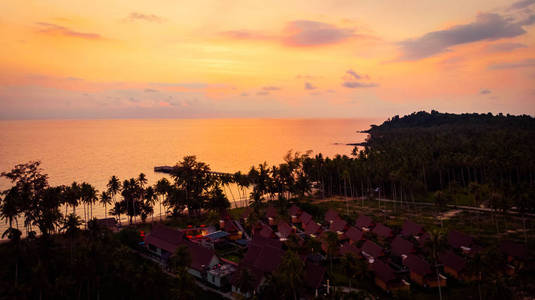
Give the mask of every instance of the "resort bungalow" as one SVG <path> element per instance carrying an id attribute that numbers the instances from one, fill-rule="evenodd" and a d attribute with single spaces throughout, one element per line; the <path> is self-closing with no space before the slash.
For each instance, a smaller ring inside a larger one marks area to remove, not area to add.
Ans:
<path id="1" fill-rule="evenodd" d="M 268 220 L 268 224 L 271 226 L 275 225 L 275 219 L 276 219 L 278 215 L 277 211 L 274 207 L 270 206 L 266 209 L 266 217 Z"/>
<path id="2" fill-rule="evenodd" d="M 311 215 L 306 212 L 302 212 L 300 216 L 299 215 L 299 220 L 298 222 L 302 224 L 303 227 L 313 219 Z"/>
<path id="3" fill-rule="evenodd" d="M 381 223 L 377 223 L 375 227 L 372 231 L 372 233 L 376 234 L 379 239 L 381 240 L 385 240 L 391 238 L 393 235 L 392 230 L 388 227 L 384 225 Z"/>
<path id="4" fill-rule="evenodd" d="M 273 238 L 275 237 L 275 233 L 273 231 L 271 227 L 264 223 L 260 221 L 255 225 L 253 232 L 253 237 L 257 235 L 258 235 L 264 238 Z"/>
<path id="5" fill-rule="evenodd" d="M 227 215 L 221 218 L 219 222 L 219 225 L 221 230 L 226 232 L 229 234 L 228 238 L 232 240 L 237 240 L 242 238 L 242 233 L 228 214 Z"/>
<path id="6" fill-rule="evenodd" d="M 401 234 L 405 237 L 407 238 L 412 236 L 413 237 L 417 239 L 424 233 L 423 227 L 420 225 L 413 222 L 409 220 L 406 220 L 403 225 L 402 228 Z"/>
<path id="7" fill-rule="evenodd" d="M 340 218 L 338 214 L 335 210 L 331 209 L 329 209 L 326 213 L 324 217 L 324 220 L 329 224 L 336 220 L 336 219 L 340 219 Z"/>
<path id="8" fill-rule="evenodd" d="M 374 225 L 373 219 L 371 217 L 361 214 L 357 219 L 354 226 L 364 231 L 369 231 Z"/>
<path id="9" fill-rule="evenodd" d="M 353 254 L 354 255 L 358 258 L 362 258 L 361 251 L 360 249 L 353 244 L 348 243 L 350 242 L 345 242 L 340 248 L 340 255 L 343 256 L 349 253 Z"/>
<path id="10" fill-rule="evenodd" d="M 344 236 L 348 239 L 350 244 L 355 244 L 362 240 L 364 240 L 364 233 L 360 230 L 352 226 L 344 233 Z"/>
<path id="11" fill-rule="evenodd" d="M 464 280 L 469 279 L 465 274 L 466 268 L 466 262 L 463 258 L 448 250 L 448 251 L 444 252 L 439 255 L 439 261 L 443 264 L 444 268 L 444 272 L 455 278 Z"/>
<path id="12" fill-rule="evenodd" d="M 410 288 L 410 284 L 404 280 L 400 280 L 395 274 L 393 269 L 381 260 L 376 260 L 372 265 L 371 263 L 370 268 L 374 275 L 374 280 L 377 286 L 381 287 L 385 291 L 407 290 Z"/>
<path id="13" fill-rule="evenodd" d="M 145 238 L 145 245 L 149 251 L 149 252 L 159 258 L 160 262 L 166 263 L 168 259 L 175 251 L 184 241 L 184 232 L 177 230 L 161 225 L 157 224 L 149 234 Z"/>
<path id="14" fill-rule="evenodd" d="M 384 256 L 384 249 L 373 242 L 369 240 L 366 240 L 363 245 L 361 251 L 362 255 L 367 259 L 369 263 L 373 263 L 380 257 Z"/>
<path id="15" fill-rule="evenodd" d="M 405 239 L 400 235 L 399 235 L 392 241 L 391 246 L 391 252 L 393 255 L 403 257 L 415 252 L 415 250 L 413 244 Z"/>
<path id="16" fill-rule="evenodd" d="M 303 226 L 305 234 L 309 235 L 311 237 L 317 237 L 322 233 L 322 229 L 320 225 L 313 220 L 311 220 Z"/>
<path id="17" fill-rule="evenodd" d="M 289 214 L 291 218 L 291 223 L 297 223 L 299 222 L 299 218 L 302 212 L 302 210 L 298 207 L 296 205 L 292 205 L 289 210 Z"/>
<path id="18" fill-rule="evenodd" d="M 314 297 L 318 297 L 320 288 L 321 288 L 325 278 L 326 268 L 318 264 L 311 263 L 307 263 L 304 274 L 304 280 L 305 286 L 313 290 Z"/>
<path id="19" fill-rule="evenodd" d="M 503 241 L 500 246 L 500 250 L 506 255 L 508 265 L 506 270 L 509 275 L 511 275 L 516 272 L 517 269 L 521 268 L 526 261 L 528 257 L 528 250 L 524 245 L 510 241 Z"/>
<path id="20" fill-rule="evenodd" d="M 452 248 L 456 249 L 460 249 L 465 253 L 471 253 L 473 249 L 474 243 L 473 238 L 461 232 L 455 230 L 451 230 L 448 234 L 448 243 Z"/>
<path id="21" fill-rule="evenodd" d="M 335 232 L 341 235 L 343 234 L 347 227 L 347 223 L 346 221 L 339 218 L 337 219 L 336 219 L 331 223 L 329 227 L 329 231 Z"/>
<path id="22" fill-rule="evenodd" d="M 276 234 L 279 238 L 281 241 L 285 241 L 290 235 L 294 233 L 294 229 L 286 222 L 284 221 L 280 221 L 278 224 L 277 228 L 278 230 Z"/>
<path id="23" fill-rule="evenodd" d="M 429 264 L 425 261 L 419 257 L 413 254 L 409 254 L 403 260 L 403 265 L 409 269 L 410 273 L 410 279 L 420 285 L 426 287 L 439 287 L 437 286 L 446 287 L 446 277 L 440 274 L 437 276 L 436 272 L 434 272 Z"/>

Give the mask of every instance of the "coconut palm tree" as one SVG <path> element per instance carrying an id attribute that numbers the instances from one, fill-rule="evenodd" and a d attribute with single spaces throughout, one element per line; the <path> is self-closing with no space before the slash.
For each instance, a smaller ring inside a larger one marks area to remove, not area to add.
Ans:
<path id="1" fill-rule="evenodd" d="M 440 284 L 440 277 L 438 267 L 438 259 L 439 253 L 446 247 L 445 230 L 436 228 L 429 232 L 430 237 L 427 243 L 431 248 L 431 256 L 436 273 L 438 283 L 439 299 L 442 299 L 442 292 Z"/>
<path id="2" fill-rule="evenodd" d="M 154 189 L 155 189 L 156 195 L 161 196 L 166 198 L 168 196 L 171 186 L 169 181 L 165 178 L 161 178 L 157 183 Z M 159 200 L 160 214 L 160 222 L 162 219 L 162 209 L 161 211 L 162 206 L 162 202 L 166 202 L 164 198 Z"/>
<path id="3" fill-rule="evenodd" d="M 114 175 L 110 178 L 110 179 L 107 184 L 107 190 L 108 194 L 112 197 L 114 203 L 116 203 L 116 196 L 119 191 L 120 193 L 121 187 L 121 183 L 119 179 Z M 120 217 L 119 219 L 119 224 L 120 222 Z"/>
<path id="4" fill-rule="evenodd" d="M 105 207 L 105 218 L 107 218 L 107 205 L 111 204 L 112 200 L 109 193 L 105 191 L 102 191 L 100 197 L 100 203 L 104 205 Z"/>
<path id="5" fill-rule="evenodd" d="M 13 219 L 17 224 L 17 228 L 18 226 L 17 217 L 20 212 L 21 200 L 19 190 L 15 187 L 13 187 L 5 191 L 1 194 L 5 194 L 5 198 L 0 201 L 0 217 L 6 220 L 9 224 L 9 229 L 13 228 Z"/>
<path id="6" fill-rule="evenodd" d="M 238 287 L 240 292 L 244 295 L 248 295 L 248 294 L 253 292 L 255 288 L 254 283 L 255 285 L 255 280 L 254 275 L 248 268 L 244 267 L 239 272 L 239 274 L 237 286 Z"/>

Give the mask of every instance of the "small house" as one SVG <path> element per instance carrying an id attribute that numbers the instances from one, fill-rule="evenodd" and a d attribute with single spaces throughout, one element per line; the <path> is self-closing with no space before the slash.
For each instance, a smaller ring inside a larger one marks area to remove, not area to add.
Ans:
<path id="1" fill-rule="evenodd" d="M 426 287 L 439 287 L 437 286 L 446 287 L 446 277 L 440 274 L 438 274 L 432 270 L 431 266 L 425 261 L 419 257 L 413 254 L 408 254 L 403 260 L 403 265 L 409 269 L 410 273 L 410 279 L 420 285 Z"/>
<path id="2" fill-rule="evenodd" d="M 357 219 L 354 226 L 364 231 L 369 231 L 374 225 L 373 219 L 371 217 L 361 214 Z"/>

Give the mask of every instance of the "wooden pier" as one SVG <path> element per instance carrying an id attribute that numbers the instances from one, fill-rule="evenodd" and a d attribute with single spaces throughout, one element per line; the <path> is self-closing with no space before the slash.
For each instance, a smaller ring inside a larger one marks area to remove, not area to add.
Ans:
<path id="1" fill-rule="evenodd" d="M 158 173 L 162 173 L 171 174 L 174 168 L 173 166 L 158 166 L 154 167 L 154 172 Z M 214 176 L 221 176 L 219 177 L 226 176 L 234 176 L 234 174 L 232 173 L 218 172 L 214 171 L 210 171 L 209 173 Z"/>

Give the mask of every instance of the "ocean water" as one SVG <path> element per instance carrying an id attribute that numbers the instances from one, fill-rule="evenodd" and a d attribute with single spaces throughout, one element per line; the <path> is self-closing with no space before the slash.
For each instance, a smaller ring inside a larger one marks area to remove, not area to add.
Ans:
<path id="1" fill-rule="evenodd" d="M 350 154 L 353 147 L 345 144 L 364 141 L 366 135 L 356 131 L 368 129 L 371 124 L 376 124 L 380 120 L 370 119 L 158 119 L 152 120 L 137 119 L 133 120 L 57 120 L 35 121 L 0 121 L 0 171 L 9 171 L 14 165 L 32 160 L 40 160 L 51 185 L 69 184 L 73 181 L 85 181 L 94 185 L 97 189 L 102 190 L 111 176 L 116 175 L 122 180 L 137 176 L 142 172 L 146 174 L 150 185 L 165 175 L 153 172 L 154 166 L 165 165 L 174 165 L 186 155 L 196 155 L 198 160 L 208 163 L 213 171 L 225 172 L 248 171 L 252 165 L 257 165 L 265 161 L 270 165 L 282 163 L 285 155 L 289 150 L 303 152 L 312 150 L 314 154 L 321 153 L 325 156 L 333 156 L 337 154 Z M 93 207 L 93 216 L 104 217 L 104 207 Z M 10 186 L 10 182 L 3 178 L 0 181 L 0 190 L 4 190 Z"/>

